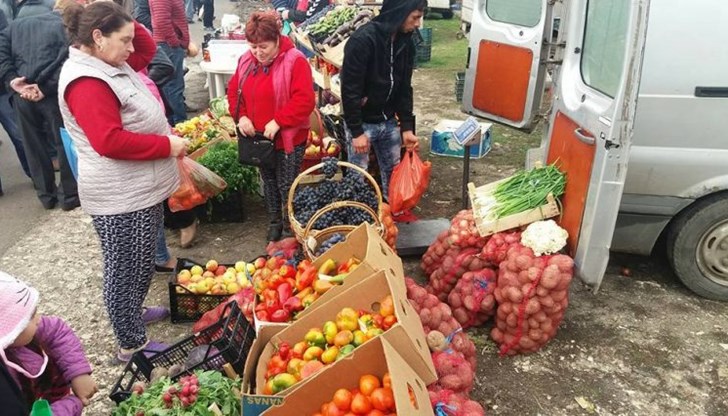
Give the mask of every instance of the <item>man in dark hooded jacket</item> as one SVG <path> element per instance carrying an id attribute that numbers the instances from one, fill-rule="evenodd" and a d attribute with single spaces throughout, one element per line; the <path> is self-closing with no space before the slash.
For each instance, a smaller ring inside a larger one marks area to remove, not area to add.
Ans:
<path id="1" fill-rule="evenodd" d="M 384 0 L 380 14 L 369 23 L 354 32 L 346 44 L 343 65 L 341 70 L 342 100 L 344 116 L 347 126 L 349 161 L 365 169 L 368 165 L 370 145 L 374 150 L 381 173 L 383 195 L 387 196 L 390 176 L 394 167 L 399 163 L 402 142 L 410 150 L 417 150 L 419 140 L 415 135 L 415 118 L 413 114 L 413 93 L 411 81 L 415 57 L 415 45 L 412 37 L 419 25 L 427 4 L 427 0 Z"/>

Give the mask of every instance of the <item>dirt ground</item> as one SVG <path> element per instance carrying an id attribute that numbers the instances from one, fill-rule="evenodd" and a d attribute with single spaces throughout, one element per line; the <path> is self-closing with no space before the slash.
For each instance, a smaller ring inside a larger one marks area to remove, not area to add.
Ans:
<path id="1" fill-rule="evenodd" d="M 469 332 L 479 350 L 476 386 L 471 396 L 483 404 L 489 415 L 728 415 L 728 304 L 702 300 L 685 289 L 669 271 L 663 259 L 614 255 L 600 291 L 595 294 L 577 280 L 572 284 L 569 309 L 555 339 L 535 355 L 499 359 L 495 345 L 487 337 L 491 324 Z M 101 298 L 101 261 L 98 241 L 88 216 L 81 211 L 65 212 L 56 210 L 0 257 L 0 268 L 31 282 L 42 294 L 40 312 L 65 317 L 83 341 L 101 388 L 85 415 L 108 415 L 113 405 L 107 395 L 124 368 L 108 363 L 116 349 Z M 434 163 L 431 185 L 416 213 L 420 218 L 451 218 L 461 207 L 462 160 L 428 155 L 430 131 L 439 118 L 465 119 L 454 99 L 453 75 L 418 69 L 414 76 L 418 133 L 424 139 L 421 154 Z M 168 242 L 173 255 L 199 260 L 214 258 L 223 264 L 253 258 L 263 252 L 266 214 L 260 199 L 250 196 L 245 205 L 249 218 L 240 224 L 203 224 L 193 248 L 180 249 L 177 235 L 168 230 Z M 525 146 L 538 144 L 538 135 L 527 136 L 495 126 L 493 151 L 486 158 L 472 161 L 470 177 L 478 185 L 506 176 L 521 165 Z M 208 99 L 203 76 L 193 64 L 187 78 L 187 99 L 194 106 L 202 108 Z M 148 328 L 152 339 L 171 342 L 189 334 L 190 325 L 174 325 L 166 321 Z M 167 276 L 160 275 L 154 279 L 147 304 L 168 304 Z M 406 273 L 424 282 L 418 258 L 405 258 Z M 621 267 L 631 268 L 631 278 L 618 275 Z M 261 3 L 245 2 L 244 7 L 258 8 Z"/>

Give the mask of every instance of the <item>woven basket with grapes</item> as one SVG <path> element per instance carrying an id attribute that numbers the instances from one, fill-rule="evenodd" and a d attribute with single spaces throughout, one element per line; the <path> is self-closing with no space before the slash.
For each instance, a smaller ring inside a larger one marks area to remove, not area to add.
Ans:
<path id="1" fill-rule="evenodd" d="M 372 223 L 380 233 L 384 230 L 381 221 L 382 194 L 375 180 L 363 169 L 350 163 L 341 161 L 333 157 L 326 157 L 322 162 L 303 171 L 294 181 L 289 191 L 288 204 L 288 213 L 292 229 L 309 258 L 315 258 L 321 251 L 319 246 L 341 240 L 345 234 L 364 222 Z M 313 184 L 301 185 L 301 181 L 320 169 L 323 173 L 323 180 Z M 341 167 L 345 173 L 339 178 L 336 174 Z"/>

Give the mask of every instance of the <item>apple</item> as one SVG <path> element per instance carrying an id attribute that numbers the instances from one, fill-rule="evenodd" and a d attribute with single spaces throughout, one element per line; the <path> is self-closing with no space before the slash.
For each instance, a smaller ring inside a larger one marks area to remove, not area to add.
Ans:
<path id="1" fill-rule="evenodd" d="M 247 265 L 247 271 L 251 276 L 256 272 L 256 268 L 253 264 L 249 263 Z"/>
<path id="2" fill-rule="evenodd" d="M 191 274 L 194 275 L 202 275 L 204 270 L 203 269 L 201 266 L 197 265 L 194 265 L 190 270 Z"/>
<path id="3" fill-rule="evenodd" d="M 214 277 L 215 275 L 213 271 L 206 271 L 201 275 L 206 278 L 210 277 Z"/>
<path id="4" fill-rule="evenodd" d="M 185 269 L 182 269 L 178 274 L 178 280 L 181 279 L 185 279 L 189 280 L 192 276 L 192 274 L 189 270 Z"/>
<path id="5" fill-rule="evenodd" d="M 260 257 L 256 259 L 254 263 L 254 266 L 256 270 L 262 269 L 266 267 L 266 260 L 264 257 Z"/>
<path id="6" fill-rule="evenodd" d="M 184 274 L 180 273 L 177 278 L 177 283 L 183 285 L 185 285 L 191 282 L 191 274 Z"/>
<path id="7" fill-rule="evenodd" d="M 213 272 L 218 268 L 218 262 L 214 260 L 209 260 L 206 264 L 205 269 L 206 267 L 206 270 Z"/>
<path id="8" fill-rule="evenodd" d="M 226 285 L 226 290 L 228 294 L 233 294 L 237 293 L 240 289 L 240 287 L 237 283 L 233 282 L 231 282 Z"/>
<path id="9" fill-rule="evenodd" d="M 234 267 L 237 272 L 245 272 L 247 263 L 243 261 L 239 261 L 235 263 Z"/>
<path id="10" fill-rule="evenodd" d="M 192 283 L 197 283 L 203 280 L 205 278 L 201 275 L 192 275 L 191 280 Z"/>
<path id="11" fill-rule="evenodd" d="M 320 147 L 322 144 L 322 139 L 316 133 L 312 131 L 312 137 L 311 144 Z"/>
<path id="12" fill-rule="evenodd" d="M 226 266 L 222 265 L 220 265 L 216 268 L 215 273 L 215 275 L 220 275 L 224 274 L 227 269 Z"/>

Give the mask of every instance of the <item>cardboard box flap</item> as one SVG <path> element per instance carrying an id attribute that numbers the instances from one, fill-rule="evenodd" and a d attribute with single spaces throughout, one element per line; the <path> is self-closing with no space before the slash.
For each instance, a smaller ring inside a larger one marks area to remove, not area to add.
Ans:
<path id="1" fill-rule="evenodd" d="M 285 402 L 271 407 L 262 415 L 269 416 L 289 416 L 293 414 L 308 415 L 318 412 L 322 404 L 331 401 L 336 390 L 340 388 L 352 389 L 357 388 L 361 376 L 367 374 L 373 374 L 381 379 L 385 373 L 389 372 L 392 382 L 392 388 L 398 414 L 416 416 L 423 415 L 428 416 L 433 415 L 428 393 L 423 381 L 417 376 L 398 352 L 384 337 L 379 337 L 362 345 L 351 354 L 332 365 L 330 371 L 318 373 L 314 378 L 315 382 L 309 383 L 299 389 L 293 394 L 286 397 Z"/>

